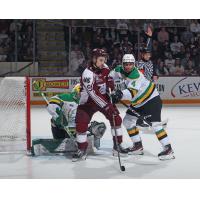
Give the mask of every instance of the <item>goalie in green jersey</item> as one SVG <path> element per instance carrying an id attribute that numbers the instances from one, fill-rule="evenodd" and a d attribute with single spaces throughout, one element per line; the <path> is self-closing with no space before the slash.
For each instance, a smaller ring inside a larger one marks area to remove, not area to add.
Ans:
<path id="1" fill-rule="evenodd" d="M 51 127 L 53 139 L 39 139 L 33 140 L 33 155 L 49 155 L 49 153 L 53 153 L 72 152 L 76 150 L 76 134 L 75 136 L 76 129 L 76 125 L 75 120 L 77 108 L 79 102 L 80 96 L 80 84 L 77 84 L 72 90 L 71 92 L 56 95 L 50 98 L 47 105 L 47 110 L 51 116 Z M 100 145 L 100 140 L 105 132 L 106 128 L 105 123 L 101 122 L 93 121 L 88 128 L 88 139 L 90 143 L 88 149 L 89 152 L 93 152 L 94 148 L 99 149 Z"/>
<path id="2" fill-rule="evenodd" d="M 70 138 L 70 134 L 73 136 L 75 132 L 75 119 L 77 107 L 79 102 L 80 86 L 78 83 L 72 90 L 72 92 L 68 93 L 59 94 L 50 98 L 49 103 L 47 106 L 47 110 L 52 117 L 51 120 L 51 128 L 54 140 L 55 139 L 59 139 Z"/>

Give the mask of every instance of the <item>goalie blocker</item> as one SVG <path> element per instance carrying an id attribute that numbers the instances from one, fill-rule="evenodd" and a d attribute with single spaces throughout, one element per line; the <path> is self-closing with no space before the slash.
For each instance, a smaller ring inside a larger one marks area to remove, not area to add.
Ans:
<path id="1" fill-rule="evenodd" d="M 75 140 L 75 136 L 74 138 L 70 137 L 70 138 L 65 134 L 66 137 L 61 139 L 36 139 L 32 140 L 32 146 L 31 151 L 33 156 L 50 155 L 68 155 L 72 154 L 77 151 L 77 144 Z M 102 122 L 92 121 L 88 129 L 87 135 L 88 139 L 88 143 L 87 154 L 91 154 L 95 153 L 95 150 L 100 148 L 100 140 L 104 134 L 106 129 L 105 123 Z"/>

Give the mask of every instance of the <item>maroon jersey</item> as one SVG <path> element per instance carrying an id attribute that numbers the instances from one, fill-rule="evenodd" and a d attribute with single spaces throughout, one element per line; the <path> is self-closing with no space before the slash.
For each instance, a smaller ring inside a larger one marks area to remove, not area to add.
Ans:
<path id="1" fill-rule="evenodd" d="M 102 69 L 94 69 L 94 68 L 90 66 L 83 71 L 81 78 L 81 88 L 82 88 L 81 92 L 80 105 L 87 104 L 91 104 L 91 105 L 95 104 L 99 106 L 100 108 L 104 108 L 110 101 L 108 95 L 107 96 L 108 88 L 108 76 L 110 72 L 109 68 L 105 65 L 104 66 Z"/>

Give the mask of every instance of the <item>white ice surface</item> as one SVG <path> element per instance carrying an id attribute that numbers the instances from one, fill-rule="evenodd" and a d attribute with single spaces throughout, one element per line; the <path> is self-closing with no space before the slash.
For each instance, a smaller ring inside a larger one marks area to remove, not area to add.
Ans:
<path id="1" fill-rule="evenodd" d="M 127 178 L 131 179 L 140 178 L 200 178 L 200 120 L 200 107 L 164 107 L 162 114 L 163 119 L 169 118 L 167 131 L 171 141 L 177 159 L 168 161 L 158 161 L 157 154 L 161 151 L 161 146 L 154 134 L 148 133 L 142 133 L 141 135 L 145 151 L 144 156 L 129 156 L 122 159 L 122 163 L 126 168 L 126 172 L 120 172 L 117 159 L 111 156 L 112 143 L 111 139 L 110 128 L 108 122 L 101 113 L 95 114 L 93 118 L 99 121 L 104 121 L 107 127 L 107 131 L 102 139 L 101 146 L 101 150 L 97 156 L 88 156 L 87 160 L 79 162 L 73 163 L 68 159 L 63 156 L 52 156 L 30 157 L 22 154 L 0 155 L 0 178 L 107 178 Z M 32 134 L 33 138 L 47 138 L 51 137 L 50 123 L 49 121 L 50 117 L 44 107 L 32 107 Z M 127 146 L 131 145 L 131 142 L 124 128 L 123 127 L 124 137 L 124 145 Z M 125 108 L 119 107 L 122 118 L 125 114 Z"/>

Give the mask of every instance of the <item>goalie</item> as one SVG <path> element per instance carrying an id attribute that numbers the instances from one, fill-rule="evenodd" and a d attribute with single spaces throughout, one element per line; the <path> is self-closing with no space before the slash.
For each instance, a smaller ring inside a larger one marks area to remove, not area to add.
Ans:
<path id="1" fill-rule="evenodd" d="M 75 128 L 76 130 L 75 118 L 80 96 L 80 84 L 77 84 L 72 90 L 72 92 L 68 93 L 59 94 L 50 98 L 49 102 L 47 106 L 47 110 L 52 117 L 51 120 L 51 128 L 53 139 L 45 139 L 33 140 L 33 155 L 49 155 L 49 153 L 64 153 L 77 151 L 76 150 L 77 147 L 75 139 Z M 104 122 L 98 123 L 100 122 L 93 121 L 90 125 L 87 132 L 89 144 L 88 153 L 94 152 L 94 147 L 99 150 L 100 144 L 100 139 L 103 135 L 106 129 Z"/>
<path id="2" fill-rule="evenodd" d="M 74 136 L 75 128 L 75 119 L 77 107 L 79 102 L 80 86 L 78 83 L 74 88 L 73 88 L 71 93 L 67 93 L 59 94 L 55 96 L 51 97 L 47 106 L 47 110 L 52 117 L 51 120 L 51 128 L 54 140 L 55 139 L 59 139 L 70 138 L 70 136 Z"/>

